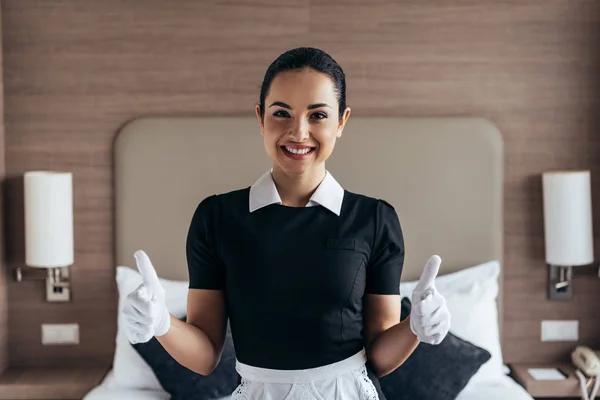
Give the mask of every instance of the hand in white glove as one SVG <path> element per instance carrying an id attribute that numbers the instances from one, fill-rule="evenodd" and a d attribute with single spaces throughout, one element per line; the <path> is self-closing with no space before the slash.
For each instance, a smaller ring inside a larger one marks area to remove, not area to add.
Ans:
<path id="1" fill-rule="evenodd" d="M 140 250 L 134 254 L 138 269 L 144 282 L 134 291 L 125 298 L 123 311 L 125 324 L 124 329 L 128 339 L 132 344 L 148 342 L 153 336 L 161 336 L 167 333 L 170 327 L 170 315 L 166 305 L 164 289 L 160 283 L 156 272 L 147 254 L 144 251 Z"/>
<path id="2" fill-rule="evenodd" d="M 451 322 L 451 316 L 446 304 L 446 300 L 437 290 L 435 286 L 435 279 L 438 273 L 441 263 L 441 258 L 434 255 L 429 259 L 413 292 L 411 301 L 412 305 L 410 317 L 410 326 L 413 333 L 417 336 L 420 341 L 430 344 L 437 345 L 444 339 L 450 328 Z"/>

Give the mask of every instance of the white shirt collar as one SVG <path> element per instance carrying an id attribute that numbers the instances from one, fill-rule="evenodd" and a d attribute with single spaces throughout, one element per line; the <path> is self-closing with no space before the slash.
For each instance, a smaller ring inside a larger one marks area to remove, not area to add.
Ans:
<path id="1" fill-rule="evenodd" d="M 339 216 L 340 215 L 344 193 L 344 189 L 340 185 L 327 170 L 325 177 L 321 182 L 311 197 L 306 207 L 321 205 Z M 273 204 L 283 204 L 271 175 L 272 168 L 263 174 L 250 188 L 249 203 L 250 212 L 253 212 L 263 207 Z"/>

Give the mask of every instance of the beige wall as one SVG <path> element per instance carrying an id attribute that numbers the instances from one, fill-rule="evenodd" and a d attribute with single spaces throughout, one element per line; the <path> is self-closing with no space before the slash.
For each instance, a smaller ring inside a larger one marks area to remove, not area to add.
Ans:
<path id="1" fill-rule="evenodd" d="M 316 1 L 171 1 L 62 0 L 47 1 L 5 0 L 3 4 L 6 107 L 6 167 L 9 178 L 8 214 L 10 266 L 23 264 L 21 173 L 44 167 L 74 172 L 76 256 L 73 272 L 73 301 L 69 304 L 47 304 L 42 282 L 9 283 L 9 338 L 11 363 L 17 365 L 108 362 L 114 346 L 116 294 L 114 281 L 111 147 L 116 130 L 127 121 L 142 115 L 252 115 L 264 70 L 278 54 L 296 45 L 314 45 L 329 51 L 344 67 L 348 78 L 348 102 L 357 116 L 482 116 L 491 119 L 504 134 L 506 154 L 505 201 L 505 352 L 508 362 L 565 358 L 573 344 L 542 344 L 539 340 L 540 319 L 578 318 L 583 342 L 600 347 L 600 323 L 597 318 L 600 301 L 600 280 L 589 277 L 576 281 L 574 301 L 557 303 L 546 301 L 540 173 L 551 168 L 590 168 L 594 177 L 594 196 L 599 196 L 600 141 L 598 137 L 600 108 L 600 2 L 589 0 L 538 0 L 383 1 L 371 2 L 342 0 Z M 39 330 L 42 322 L 79 322 L 82 344 L 73 348 L 41 347 Z M 600 234 L 600 202 L 595 202 L 595 229 Z"/>

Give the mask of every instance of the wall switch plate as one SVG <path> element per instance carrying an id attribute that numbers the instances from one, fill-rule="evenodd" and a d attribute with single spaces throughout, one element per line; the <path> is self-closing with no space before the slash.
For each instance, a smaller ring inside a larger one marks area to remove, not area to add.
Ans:
<path id="1" fill-rule="evenodd" d="M 42 324 L 42 345 L 56 345 L 75 344 L 79 344 L 79 324 Z"/>
<path id="2" fill-rule="evenodd" d="M 579 339 L 578 332 L 578 320 L 543 320 L 541 323 L 541 339 L 543 342 L 556 341 L 576 341 Z"/>

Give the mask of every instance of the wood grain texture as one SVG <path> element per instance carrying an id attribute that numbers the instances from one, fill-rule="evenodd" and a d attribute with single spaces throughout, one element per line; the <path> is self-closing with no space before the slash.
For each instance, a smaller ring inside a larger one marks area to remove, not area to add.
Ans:
<path id="1" fill-rule="evenodd" d="M 539 362 L 565 359 L 573 344 L 540 343 L 540 320 L 560 318 L 579 318 L 581 342 L 600 348 L 600 281 L 589 276 L 575 281 L 575 298 L 569 302 L 550 302 L 546 300 L 540 172 L 555 168 L 586 168 L 592 170 L 594 198 L 600 195 L 600 2 L 594 0 L 378 1 L 366 3 L 357 0 L 303 1 L 184 1 L 148 0 L 144 2 L 76 0 L 4 0 L 3 5 L 6 146 L 8 242 L 7 252 L 10 266 L 23 265 L 22 172 L 40 168 L 66 169 L 74 172 L 76 255 L 73 276 L 73 302 L 59 305 L 45 303 L 42 283 L 9 283 L 9 362 L 16 366 L 103 362 L 111 360 L 114 343 L 116 298 L 113 255 L 112 144 L 118 128 L 131 119 L 146 115 L 252 115 L 265 69 L 278 54 L 297 45 L 313 45 L 329 51 L 345 69 L 348 82 L 348 102 L 357 116 L 482 116 L 491 119 L 503 133 L 505 144 L 505 267 L 504 346 L 506 362 Z M 41 322 L 79 322 L 81 329 L 80 347 L 41 347 L 39 326 Z M 600 202 L 594 202 L 596 236 L 600 236 Z"/>
<path id="2" fill-rule="evenodd" d="M 5 149 L 4 116 L 4 97 L 3 80 L 0 80 L 0 373 L 5 370 L 8 360 L 7 348 L 8 342 L 8 301 L 6 280 L 5 255 L 5 238 L 4 225 L 5 221 L 3 200 L 5 187 Z M 1 3 L 0 1 L 0 43 L 2 43 L 2 26 Z M 0 76 L 3 75 L 3 59 L 2 52 L 0 52 Z"/>
<path id="3" fill-rule="evenodd" d="M 106 374 L 107 369 L 98 367 L 93 368 L 70 368 L 61 367 L 57 368 L 10 368 L 0 375 L 0 400 L 38 399 L 53 400 L 80 400 L 93 388 L 99 384 Z"/>
<path id="4" fill-rule="evenodd" d="M 565 397 L 580 398 L 581 394 L 579 380 L 575 374 L 575 370 L 572 364 L 541 364 L 511 364 L 511 376 L 520 384 L 525 388 L 528 393 L 536 398 L 561 398 Z M 565 380 L 546 381 L 534 379 L 527 371 L 531 368 L 553 368 L 557 369 L 565 375 Z"/>

